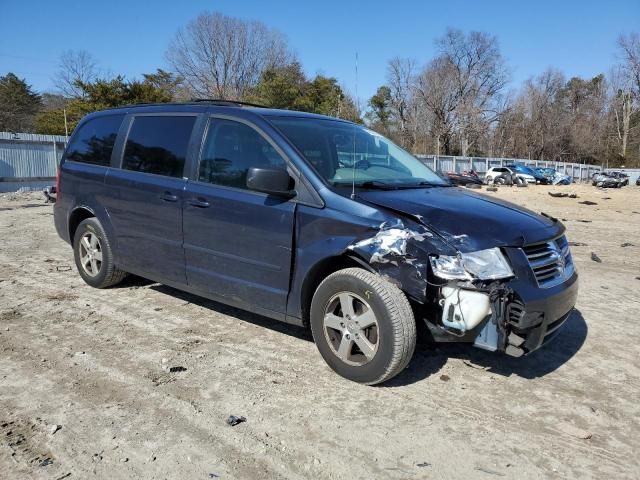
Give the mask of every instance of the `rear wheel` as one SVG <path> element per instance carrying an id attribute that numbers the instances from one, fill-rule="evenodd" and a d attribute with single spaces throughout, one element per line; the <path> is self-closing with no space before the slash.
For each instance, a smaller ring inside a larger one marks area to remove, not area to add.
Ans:
<path id="1" fill-rule="evenodd" d="M 334 273 L 326 278 L 318 287 L 313 298 L 311 308 L 311 328 L 316 345 L 327 364 L 338 374 L 352 381 L 372 385 L 386 381 L 401 372 L 409 362 L 414 352 L 416 340 L 416 326 L 412 310 L 406 296 L 399 288 L 375 274 L 359 268 L 348 268 Z"/>
<path id="2" fill-rule="evenodd" d="M 88 218 L 81 222 L 76 230 L 73 243 L 75 262 L 79 273 L 86 283 L 96 288 L 105 288 L 118 283 L 128 274 L 115 266 L 113 262 L 113 256 L 109 242 L 102 226 L 96 218 Z"/>

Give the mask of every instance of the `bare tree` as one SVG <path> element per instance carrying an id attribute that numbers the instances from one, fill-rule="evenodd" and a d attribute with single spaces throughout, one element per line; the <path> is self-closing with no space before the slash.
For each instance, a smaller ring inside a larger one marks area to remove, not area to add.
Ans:
<path id="1" fill-rule="evenodd" d="M 420 105 L 419 109 L 424 112 L 431 135 L 435 138 L 436 148 L 436 154 L 451 153 L 452 147 L 451 143 L 455 130 L 455 112 L 459 101 L 458 92 L 453 82 L 454 76 L 451 63 L 442 57 L 438 57 L 429 63 L 418 78 L 417 83 L 417 101 Z"/>
<path id="2" fill-rule="evenodd" d="M 612 88 L 611 97 L 611 108 L 614 114 L 616 130 L 616 138 L 619 149 L 619 154 L 623 159 L 627 158 L 627 149 L 632 131 L 631 121 L 632 117 L 637 110 L 637 105 L 640 100 L 640 36 L 636 31 L 626 35 L 621 35 L 618 39 L 618 47 L 622 63 L 615 68 L 610 76 Z"/>
<path id="3" fill-rule="evenodd" d="M 621 35 L 618 40 L 618 46 L 622 54 L 623 67 L 629 76 L 635 83 L 636 94 L 640 96 L 640 34 L 637 32 L 633 32 L 627 35 Z"/>
<path id="4" fill-rule="evenodd" d="M 241 99 L 250 87 L 255 86 L 265 68 L 281 66 L 293 60 L 286 41 L 280 32 L 270 29 L 260 22 L 254 21 L 250 22 L 218 13 L 204 13 L 179 30 L 170 45 L 166 55 L 168 61 L 179 75 L 184 78 L 187 85 L 197 96 L 227 99 Z"/>
<path id="5" fill-rule="evenodd" d="M 403 147 L 411 147 L 414 142 L 415 138 L 410 129 L 411 118 L 411 106 L 414 89 L 416 64 L 415 60 L 406 58 L 395 57 L 388 62 L 387 67 L 387 80 L 390 91 L 391 97 L 390 105 L 394 119 L 398 125 L 400 141 Z M 413 122 L 414 126 L 417 124 Z"/>
<path id="6" fill-rule="evenodd" d="M 56 88 L 64 97 L 71 98 L 80 98 L 84 95 L 83 90 L 79 87 L 78 82 L 83 83 L 89 83 L 93 81 L 97 78 L 97 64 L 89 52 L 82 50 L 67 50 L 61 54 L 59 61 L 59 68 L 53 80 Z"/>
<path id="7" fill-rule="evenodd" d="M 456 90 L 456 113 L 461 144 L 462 155 L 466 156 L 468 149 L 473 141 L 484 133 L 488 126 L 497 120 L 500 112 L 496 108 L 499 103 L 499 96 L 509 80 L 509 73 L 499 49 L 497 38 L 482 32 L 471 32 L 465 35 L 462 31 L 455 29 L 448 29 L 445 35 L 437 41 L 443 59 L 450 64 L 449 70 L 453 76 L 453 85 Z"/>
<path id="8" fill-rule="evenodd" d="M 630 131 L 631 118 L 635 101 L 633 93 L 633 89 L 629 82 L 630 78 L 621 66 L 612 69 L 609 76 L 610 98 L 609 102 L 610 108 L 613 118 L 614 132 L 614 136 L 618 149 L 618 153 L 623 158 L 627 156 L 627 149 Z"/>

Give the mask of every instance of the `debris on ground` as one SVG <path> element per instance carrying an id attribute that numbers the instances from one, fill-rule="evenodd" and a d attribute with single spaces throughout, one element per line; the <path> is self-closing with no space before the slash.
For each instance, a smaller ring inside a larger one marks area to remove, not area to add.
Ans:
<path id="1" fill-rule="evenodd" d="M 579 219 L 576 221 L 583 223 L 592 223 L 592 221 L 591 220 Z"/>
<path id="2" fill-rule="evenodd" d="M 486 190 L 492 192 L 496 192 L 499 190 L 495 187 L 487 187 Z"/>
<path id="3" fill-rule="evenodd" d="M 226 423 L 231 426 L 235 426 L 241 423 L 246 422 L 246 418 L 243 416 L 230 415 L 226 420 Z"/>
<path id="4" fill-rule="evenodd" d="M 450 380 L 450 377 L 448 375 L 444 374 L 440 376 L 440 380 L 445 381 L 445 382 Z"/>
<path id="5" fill-rule="evenodd" d="M 549 195 L 556 198 L 561 198 L 568 197 L 569 195 L 568 193 L 562 192 L 548 192 Z"/>
<path id="6" fill-rule="evenodd" d="M 427 467 L 431 466 L 431 464 L 427 462 L 424 462 L 416 464 L 417 467 Z"/>
<path id="7" fill-rule="evenodd" d="M 569 193 L 569 198 L 575 199 L 578 198 L 578 195 L 574 193 L 570 194 Z"/>
<path id="8" fill-rule="evenodd" d="M 562 422 L 558 424 L 558 428 L 564 433 L 576 438 L 582 439 L 586 440 L 592 438 L 592 433 L 583 429 L 574 426 L 568 423 Z"/>
<path id="9" fill-rule="evenodd" d="M 591 260 L 596 262 L 598 263 L 602 263 L 602 260 L 593 252 L 591 252 Z"/>
<path id="10" fill-rule="evenodd" d="M 568 246 L 588 246 L 588 244 L 581 242 L 577 242 L 571 241 L 567 243 L 570 245 Z"/>
<path id="11" fill-rule="evenodd" d="M 579 204 L 590 205 L 597 205 L 597 202 L 594 202 L 589 200 L 585 200 L 585 201 L 578 202 Z"/>
<path id="12" fill-rule="evenodd" d="M 621 244 L 621 247 L 631 247 L 635 246 L 635 244 L 627 242 Z"/>
<path id="13" fill-rule="evenodd" d="M 187 370 L 187 368 L 182 366 L 175 366 L 169 368 L 169 372 L 172 373 L 183 372 Z"/>
<path id="14" fill-rule="evenodd" d="M 60 425 L 54 424 L 56 425 L 51 425 L 49 428 L 49 432 L 52 436 L 54 434 L 62 428 L 62 426 Z"/>
<path id="15" fill-rule="evenodd" d="M 475 467 L 475 470 L 492 475 L 501 476 L 503 477 L 506 476 L 504 473 L 498 471 L 483 467 L 477 467 L 479 466 Z"/>
<path id="16" fill-rule="evenodd" d="M 61 265 L 57 266 L 56 265 L 56 270 L 62 272 L 69 271 L 71 270 L 71 266 Z"/>
<path id="17" fill-rule="evenodd" d="M 467 366 L 468 367 L 481 370 L 486 370 L 486 367 L 476 365 L 468 361 L 464 360 L 463 359 L 463 364 Z"/>

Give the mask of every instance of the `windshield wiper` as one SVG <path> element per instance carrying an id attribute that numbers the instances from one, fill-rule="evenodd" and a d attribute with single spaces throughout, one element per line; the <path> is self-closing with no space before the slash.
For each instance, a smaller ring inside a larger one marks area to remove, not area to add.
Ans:
<path id="1" fill-rule="evenodd" d="M 408 188 L 406 189 L 425 187 L 425 188 L 436 187 L 448 187 L 453 186 L 452 184 L 444 183 L 439 183 L 426 181 L 422 181 L 416 183 L 399 185 L 399 188 Z"/>
<path id="2" fill-rule="evenodd" d="M 381 181 L 375 180 L 369 180 L 362 182 L 357 182 L 353 185 L 358 188 L 364 188 L 386 190 L 394 190 L 398 188 L 398 186 L 386 183 Z M 334 186 L 338 186 L 342 187 L 346 186 L 350 186 L 353 184 L 350 182 L 332 182 Z"/>

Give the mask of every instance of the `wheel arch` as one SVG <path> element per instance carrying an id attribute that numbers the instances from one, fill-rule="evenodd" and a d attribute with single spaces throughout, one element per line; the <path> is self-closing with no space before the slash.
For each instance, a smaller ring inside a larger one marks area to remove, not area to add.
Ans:
<path id="1" fill-rule="evenodd" d="M 76 231 L 80 223 L 88 218 L 96 217 L 95 212 L 90 207 L 86 206 L 78 206 L 70 213 L 68 223 L 68 227 L 69 237 L 72 244 L 75 236 Z"/>
<path id="2" fill-rule="evenodd" d="M 302 317 L 302 321 L 305 328 L 310 328 L 310 313 L 311 301 L 316 290 L 320 283 L 327 277 L 335 272 L 346 268 L 357 267 L 374 273 L 378 273 L 369 264 L 357 255 L 346 253 L 325 258 L 316 263 L 307 273 L 302 284 L 300 296 L 300 302 Z"/>

